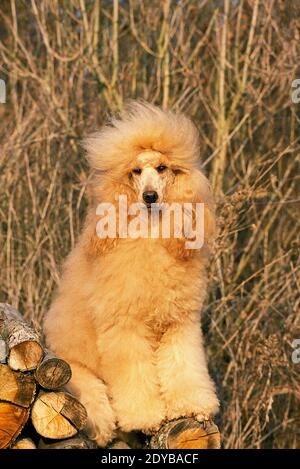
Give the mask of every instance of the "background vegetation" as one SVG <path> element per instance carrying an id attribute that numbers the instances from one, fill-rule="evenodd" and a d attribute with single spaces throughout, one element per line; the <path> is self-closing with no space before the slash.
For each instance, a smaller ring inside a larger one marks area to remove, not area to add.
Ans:
<path id="1" fill-rule="evenodd" d="M 291 81 L 299 76 L 300 2 L 296 0 L 136 0 L 2 0 L 0 4 L 0 77 L 7 82 L 7 104 L 0 104 L 0 300 L 12 303 L 39 326 L 59 277 L 61 263 L 74 244 L 82 223 L 87 203 L 85 192 L 87 178 L 86 167 L 80 143 L 83 136 L 100 125 L 108 114 L 120 108 L 127 98 L 141 98 L 186 113 L 192 117 L 199 129 L 201 137 L 201 159 L 213 185 L 217 201 L 220 230 L 211 267 L 210 290 L 203 318 L 211 372 L 216 379 L 223 408 L 217 419 L 224 437 L 224 446 L 233 448 L 262 447 L 300 447 L 300 364 L 293 364 L 291 359 L 293 338 L 300 338 L 299 215 L 299 105 L 291 101 Z"/>

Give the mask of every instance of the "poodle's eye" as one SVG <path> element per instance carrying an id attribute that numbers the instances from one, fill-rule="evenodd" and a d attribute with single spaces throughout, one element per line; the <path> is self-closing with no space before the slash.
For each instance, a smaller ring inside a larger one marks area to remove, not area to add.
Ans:
<path id="1" fill-rule="evenodd" d="M 164 165 L 161 165 L 156 168 L 157 172 L 161 173 L 163 172 L 168 168 Z"/>
<path id="2" fill-rule="evenodd" d="M 134 174 L 140 175 L 142 171 L 140 168 L 135 168 L 137 169 L 133 169 L 132 172 Z"/>

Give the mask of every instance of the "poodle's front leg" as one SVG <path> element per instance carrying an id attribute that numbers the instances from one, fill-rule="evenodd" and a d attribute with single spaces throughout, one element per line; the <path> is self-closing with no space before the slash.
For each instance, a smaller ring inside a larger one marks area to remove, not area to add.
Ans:
<path id="1" fill-rule="evenodd" d="M 202 344 L 202 337 L 200 323 L 191 321 L 187 324 L 183 324 L 171 327 L 164 335 L 157 353 L 157 363 L 160 376 L 160 382 L 162 394 L 166 404 L 167 418 L 171 419 L 194 416 L 200 420 L 205 420 L 218 411 L 219 403 L 215 392 L 214 385 L 209 376 Z"/>
<path id="2" fill-rule="evenodd" d="M 85 407 L 88 415 L 87 432 L 90 437 L 96 440 L 98 445 L 103 447 L 115 437 L 115 416 L 108 398 L 106 385 L 100 379 L 84 366 L 78 363 L 73 363 L 71 359 L 72 378 L 67 386 L 68 390 L 78 397 L 81 402 Z"/>
<path id="3" fill-rule="evenodd" d="M 99 346 L 104 379 L 108 386 L 119 427 L 124 431 L 140 430 L 146 433 L 151 433 L 159 428 L 165 417 L 165 407 L 159 391 L 157 371 L 153 361 L 153 352 L 149 343 L 146 338 L 146 334 L 141 326 L 129 328 L 123 328 L 115 327 L 103 334 L 99 338 Z"/>

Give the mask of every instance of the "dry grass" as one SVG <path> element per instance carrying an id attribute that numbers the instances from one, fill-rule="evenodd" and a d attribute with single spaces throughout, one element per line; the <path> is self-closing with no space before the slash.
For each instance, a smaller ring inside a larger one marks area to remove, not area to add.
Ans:
<path id="1" fill-rule="evenodd" d="M 291 362 L 291 341 L 300 336 L 299 305 L 300 301 L 299 250 L 299 105 L 291 103 L 291 82 L 299 73 L 299 29 L 300 7 L 298 0 L 234 0 L 123 1 L 57 0 L 7 1 L 0 4 L 0 78 L 6 79 L 8 92 L 7 104 L 0 104 L 0 215 L 1 219 L 0 256 L 1 301 L 7 301 L 18 307 L 39 326 L 58 279 L 61 262 L 74 244 L 84 216 L 86 205 L 86 167 L 80 146 L 82 136 L 103 122 L 106 114 L 121 107 L 125 99 L 142 97 L 150 101 L 184 111 L 193 117 L 200 130 L 202 145 L 201 158 L 211 178 L 218 201 L 220 230 L 211 271 L 211 286 L 203 320 L 209 352 L 209 364 L 220 390 L 223 406 L 219 420 L 226 447 L 238 448 L 257 447 L 300 447 L 300 391 L 299 366 Z"/>

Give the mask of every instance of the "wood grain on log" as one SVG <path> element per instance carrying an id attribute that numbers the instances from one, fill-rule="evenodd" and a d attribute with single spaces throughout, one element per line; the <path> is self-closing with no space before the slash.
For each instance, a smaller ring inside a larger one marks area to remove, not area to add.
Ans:
<path id="1" fill-rule="evenodd" d="M 29 417 L 29 409 L 12 404 L 13 403 L 0 402 L 0 449 L 6 448 L 10 446 L 20 433 L 23 428 Z"/>
<path id="2" fill-rule="evenodd" d="M 169 422 L 163 426 L 161 428 L 157 434 L 152 437 L 150 445 L 152 449 L 216 449 L 220 448 L 220 434 L 217 426 L 213 423 L 208 421 L 200 422 L 192 418 L 184 418 Z"/>
<path id="3" fill-rule="evenodd" d="M 34 378 L 32 375 L 22 373 L 11 370 L 7 365 L 0 364 L 0 400 L 8 402 L 24 407 L 29 407 L 32 403 L 34 399 L 36 390 L 36 386 Z"/>
<path id="4" fill-rule="evenodd" d="M 43 437 L 53 439 L 59 439 L 68 438 L 74 436 L 78 430 L 82 430 L 86 424 L 87 418 L 87 414 L 84 407 L 76 398 L 65 392 L 60 391 L 58 392 L 42 392 L 33 404 L 31 416 L 32 422 L 37 432 Z"/>
<path id="5" fill-rule="evenodd" d="M 65 386 L 71 378 L 71 369 L 70 365 L 63 360 L 54 356 L 51 352 L 47 350 L 45 355 L 41 363 L 40 363 L 35 371 L 35 375 L 36 379 L 41 386 L 46 389 L 55 390 L 59 389 Z"/>
<path id="6" fill-rule="evenodd" d="M 31 438 L 21 437 L 19 438 L 18 438 L 11 448 L 12 449 L 36 449 L 36 445 L 35 444 Z"/>
<path id="7" fill-rule="evenodd" d="M 89 439 L 83 434 L 80 434 L 74 437 L 54 442 L 48 442 L 42 439 L 40 440 L 38 445 L 38 449 L 97 449 L 97 443 Z"/>
<path id="8" fill-rule="evenodd" d="M 26 371 L 35 369 L 43 357 L 43 351 L 38 334 L 34 330 L 23 318 L 19 312 L 7 304 L 1 303 L 0 306 L 0 334 L 1 338 L 6 340 L 9 350 L 8 365 L 14 370 Z"/>

